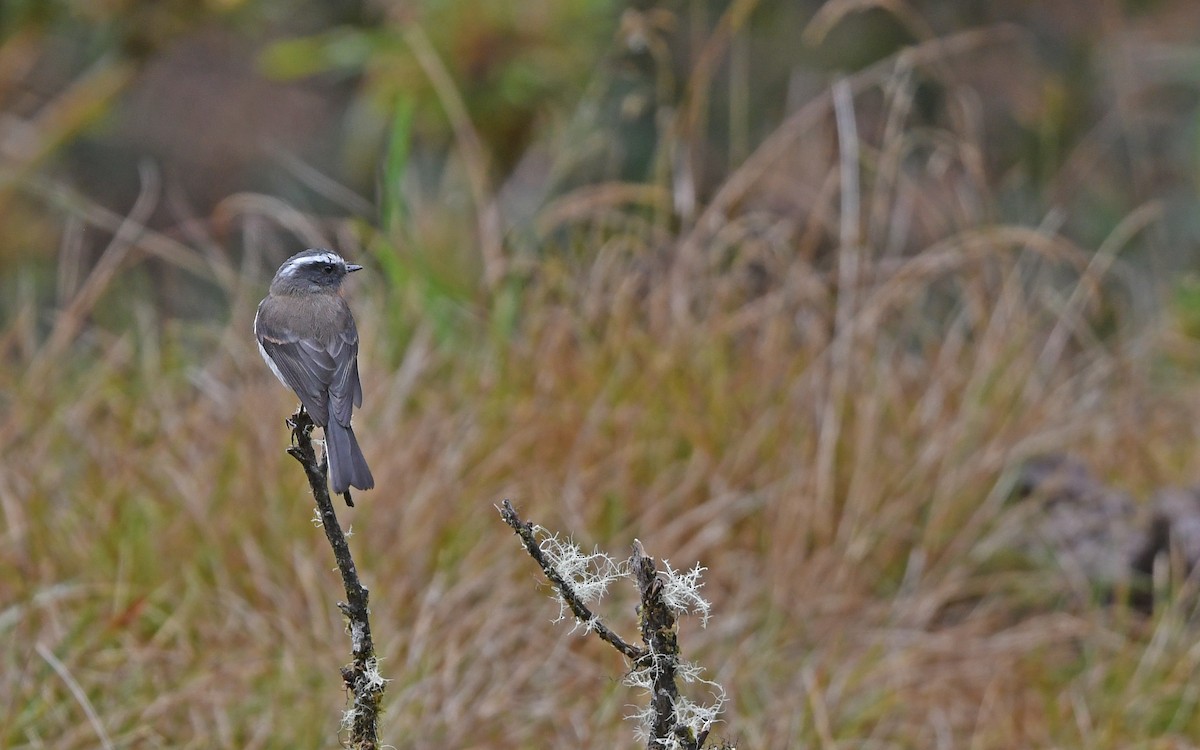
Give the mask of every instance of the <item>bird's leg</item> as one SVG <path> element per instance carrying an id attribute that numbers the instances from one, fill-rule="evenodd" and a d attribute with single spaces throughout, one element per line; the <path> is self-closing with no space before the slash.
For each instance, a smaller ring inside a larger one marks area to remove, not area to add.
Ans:
<path id="1" fill-rule="evenodd" d="M 298 446 L 299 437 L 303 433 L 310 433 L 315 426 L 302 403 L 296 412 L 284 421 L 291 430 L 292 450 Z M 326 440 L 321 440 L 322 449 L 320 459 L 320 473 L 328 479 L 329 473 L 328 448 Z M 355 507 L 349 490 L 341 494 L 348 507 Z"/>
<path id="2" fill-rule="evenodd" d="M 302 403 L 293 415 L 285 419 L 285 423 L 291 431 L 291 442 L 293 447 L 298 446 L 298 436 L 301 430 L 311 430 L 313 425 Z"/>

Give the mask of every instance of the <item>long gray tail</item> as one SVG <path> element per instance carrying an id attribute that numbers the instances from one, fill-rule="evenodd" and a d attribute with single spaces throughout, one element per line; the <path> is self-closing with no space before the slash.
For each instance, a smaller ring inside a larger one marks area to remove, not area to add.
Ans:
<path id="1" fill-rule="evenodd" d="M 351 486 L 363 490 L 373 489 L 374 485 L 373 477 L 351 427 L 341 425 L 335 418 L 331 418 L 325 428 L 326 448 L 331 486 L 334 493 L 341 494 L 347 491 Z"/>

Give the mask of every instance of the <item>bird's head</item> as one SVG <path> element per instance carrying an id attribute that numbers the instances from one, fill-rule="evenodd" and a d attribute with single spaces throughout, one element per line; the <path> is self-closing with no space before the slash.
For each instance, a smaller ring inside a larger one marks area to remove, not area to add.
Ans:
<path id="1" fill-rule="evenodd" d="M 294 255 L 284 262 L 277 271 L 271 285 L 271 292 L 276 293 L 295 293 L 299 292 L 320 293 L 336 293 L 347 274 L 362 269 L 360 265 L 348 263 L 337 253 L 327 249 L 308 249 Z"/>

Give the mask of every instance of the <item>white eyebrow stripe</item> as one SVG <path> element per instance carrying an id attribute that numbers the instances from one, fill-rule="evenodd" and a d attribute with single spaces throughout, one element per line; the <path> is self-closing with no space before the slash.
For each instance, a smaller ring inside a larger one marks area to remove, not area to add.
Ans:
<path id="1" fill-rule="evenodd" d="M 310 255 L 290 260 L 283 267 L 282 272 L 286 275 L 290 275 L 302 266 L 332 264 L 345 266 L 345 262 L 341 257 L 335 253 L 329 252 L 314 255 Z"/>

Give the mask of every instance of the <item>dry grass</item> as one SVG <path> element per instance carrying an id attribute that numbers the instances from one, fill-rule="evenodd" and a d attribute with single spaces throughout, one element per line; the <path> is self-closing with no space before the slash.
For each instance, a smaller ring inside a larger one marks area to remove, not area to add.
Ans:
<path id="1" fill-rule="evenodd" d="M 694 232 L 672 232 L 637 209 L 582 201 L 557 218 L 553 243 L 587 247 L 586 261 L 547 251 L 518 289 L 511 333 L 487 320 L 448 343 L 418 327 L 398 368 L 385 364 L 396 345 L 390 291 L 369 281 L 353 295 L 363 334 L 365 405 L 357 427 L 380 487 L 346 512 L 389 687 L 381 735 L 398 748 L 628 747 L 633 744 L 623 666 L 609 648 L 550 624 L 557 610 L 493 505 L 511 496 L 526 516 L 616 552 L 637 538 L 679 567 L 703 562 L 715 615 L 706 630 L 685 624 L 681 644 L 730 694 L 724 733 L 741 747 L 1185 747 L 1200 731 L 1190 613 L 1181 603 L 1143 622 L 1080 597 L 1058 571 L 990 551 L 989 534 L 1004 517 L 1013 468 L 1025 457 L 1056 449 L 1077 452 L 1129 487 L 1182 480 L 1197 441 L 1187 379 L 1157 391 L 1147 374 L 1162 354 L 1151 331 L 1121 326 L 1120 288 L 1103 275 L 1122 239 L 1092 255 L 1045 227 L 996 227 L 979 207 L 970 134 L 948 132 L 937 148 L 942 171 L 902 169 L 910 133 L 888 126 L 878 142 L 834 149 L 811 185 L 784 163 L 738 188 L 743 206 Z M 295 748 L 330 746 L 344 698 L 337 671 L 347 656 L 331 556 L 312 520 L 303 473 L 284 454 L 291 400 L 259 362 L 248 332 L 257 280 L 246 272 L 228 290 L 239 302 L 227 329 L 91 331 L 39 359 L 20 318 L 5 340 L 22 366 L 4 369 L 0 452 L 0 744 L 14 748 L 114 747 Z M 607 621 L 632 628 L 632 593 L 607 601 Z M 935 236 L 914 249 L 900 226 Z M 785 211 L 766 205 L 767 193 L 794 198 Z"/>

